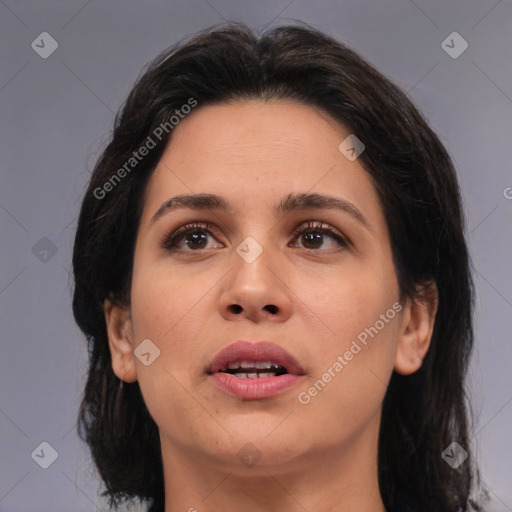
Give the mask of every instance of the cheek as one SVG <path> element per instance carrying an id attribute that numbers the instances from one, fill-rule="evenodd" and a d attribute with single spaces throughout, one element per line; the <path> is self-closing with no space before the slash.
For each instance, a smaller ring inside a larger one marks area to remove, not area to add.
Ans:
<path id="1" fill-rule="evenodd" d="M 165 261 L 143 265 L 142 257 L 135 269 L 132 282 L 131 310 L 133 332 L 136 345 L 145 339 L 150 339 L 161 351 L 154 368 L 145 366 L 136 361 L 139 380 L 145 383 L 152 378 L 167 379 L 175 383 L 169 373 L 176 377 L 184 386 L 189 386 L 198 372 L 200 356 L 210 348 L 204 345 L 212 339 L 211 324 L 204 320 L 213 313 L 212 296 L 219 281 L 219 276 L 212 272 L 199 274 L 188 269 L 170 269 L 170 263 Z M 161 373 L 155 373 L 158 367 Z"/>
<path id="2" fill-rule="evenodd" d="M 339 335 L 327 346 L 322 347 L 322 355 L 312 373 L 311 377 L 305 386 L 298 391 L 303 393 L 297 396 L 298 407 L 303 408 L 303 412 L 313 424 L 310 429 L 311 433 L 319 430 L 326 439 L 336 438 L 342 431 L 355 438 L 372 419 L 379 414 L 393 368 L 394 354 L 398 322 L 396 317 L 380 330 L 375 331 L 375 318 L 371 323 L 365 323 L 368 316 L 365 311 L 365 316 L 359 318 L 360 327 L 351 326 L 344 332 L 340 330 Z"/>
<path id="3" fill-rule="evenodd" d="M 315 329 L 310 329 L 312 334 L 321 339 L 322 346 L 341 350 L 349 346 L 351 341 L 367 328 L 373 326 L 386 311 L 391 308 L 398 296 L 395 275 L 387 276 L 384 272 L 380 272 L 370 265 L 348 266 L 344 269 L 339 270 L 329 275 L 297 279 L 295 283 L 294 292 L 301 300 L 297 301 L 297 305 L 303 311 L 298 315 L 308 319 L 315 324 Z M 390 322 L 395 315 L 393 310 L 385 318 Z"/>
<path id="4" fill-rule="evenodd" d="M 131 303 L 132 319 L 135 337 L 138 340 L 148 337 L 154 338 L 157 343 L 166 343 L 172 340 L 176 334 L 187 325 L 188 316 L 208 290 L 208 282 L 191 276 L 187 277 L 181 272 L 174 270 L 170 270 L 169 265 L 162 264 L 144 265 L 142 261 L 134 271 L 131 293 Z"/>
<path id="5" fill-rule="evenodd" d="M 395 280 L 389 281 L 374 273 L 362 274 L 348 275 L 339 281 L 340 285 L 334 289 L 331 284 L 323 289 L 309 292 L 307 303 L 314 304 L 322 325 L 322 330 L 310 329 L 311 334 L 315 336 L 314 344 L 319 349 L 315 358 L 311 362 L 311 378 L 301 391 L 306 393 L 299 402 L 309 407 L 320 416 L 325 416 L 326 407 L 335 415 L 342 417 L 346 414 L 362 417 L 372 415 L 380 406 L 392 371 L 400 324 L 397 299 L 398 293 Z M 308 293 L 304 287 L 303 294 Z"/>
<path id="6" fill-rule="evenodd" d="M 156 346 L 159 353 L 152 363 L 146 366 L 140 359 L 135 359 L 138 382 L 147 408 L 158 425 L 165 425 L 173 418 L 188 417 L 195 406 L 192 397 L 187 391 L 190 387 L 190 376 L 189 367 L 195 356 L 197 334 L 195 326 L 198 325 L 194 306 L 205 293 L 195 287 L 184 293 L 183 286 L 167 273 L 150 273 L 146 268 L 144 272 L 134 272 L 131 303 L 132 327 L 136 347 L 142 340 L 149 339 Z M 175 429 L 180 432 L 186 430 L 180 422 L 176 422 Z M 199 417 L 200 411 L 194 412 Z M 192 428 L 189 423 L 186 428 Z"/>

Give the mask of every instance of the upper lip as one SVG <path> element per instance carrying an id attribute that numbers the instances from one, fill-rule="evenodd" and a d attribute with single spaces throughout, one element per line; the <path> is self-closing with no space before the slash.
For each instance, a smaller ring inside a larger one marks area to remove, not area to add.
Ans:
<path id="1" fill-rule="evenodd" d="M 229 364 L 243 361 L 256 362 L 270 362 L 283 367 L 291 374 L 304 375 L 304 371 L 295 358 L 279 346 L 274 343 L 266 341 L 255 342 L 245 341 L 237 341 L 225 347 L 217 353 L 206 369 L 206 373 L 210 374 L 222 371 L 228 368 Z"/>

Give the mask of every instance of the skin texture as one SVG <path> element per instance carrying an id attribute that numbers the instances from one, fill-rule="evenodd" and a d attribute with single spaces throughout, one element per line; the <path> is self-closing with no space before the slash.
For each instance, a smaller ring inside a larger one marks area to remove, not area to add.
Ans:
<path id="1" fill-rule="evenodd" d="M 337 148 L 350 132 L 324 113 L 309 106 L 283 101 L 265 102 L 253 100 L 198 108 L 173 129 L 172 137 L 148 185 L 136 243 L 130 307 L 115 306 L 106 300 L 105 307 L 113 369 L 117 376 L 127 382 L 138 380 L 146 404 L 160 431 L 166 489 L 166 512 L 231 510 L 288 512 L 301 510 L 359 512 L 384 511 L 377 480 L 377 445 L 382 402 L 393 370 L 408 375 L 419 369 L 430 342 L 438 302 L 404 300 L 398 312 L 359 353 L 306 404 L 298 402 L 298 394 L 309 389 L 350 347 L 353 341 L 400 300 L 386 222 L 372 180 L 357 160 L 349 161 Z M 203 370 L 217 352 L 236 340 L 273 341 L 293 355 L 307 372 L 297 386 L 272 399 L 243 401 L 217 390 Z M 351 202 L 367 219 L 369 230 L 345 212 L 318 209 L 274 215 L 273 206 L 289 194 L 302 192 L 328 195 Z M 161 204 L 174 195 L 206 192 L 223 196 L 233 207 L 235 214 L 213 211 L 174 210 L 149 223 Z M 201 248 L 192 250 L 183 238 L 174 252 L 161 247 L 161 238 L 188 222 L 210 222 L 214 227 Z M 315 245 L 293 231 L 308 221 L 326 224 L 350 239 L 349 247 L 342 246 L 327 234 Z M 133 350 L 148 337 L 161 350 L 160 356 L 147 367 L 133 355 Z M 261 245 L 263 253 L 251 264 L 243 260 L 235 250 L 248 235 Z M 261 458 L 250 468 L 236 454 L 250 441 Z M 230 305 L 240 305 L 238 313 Z"/>

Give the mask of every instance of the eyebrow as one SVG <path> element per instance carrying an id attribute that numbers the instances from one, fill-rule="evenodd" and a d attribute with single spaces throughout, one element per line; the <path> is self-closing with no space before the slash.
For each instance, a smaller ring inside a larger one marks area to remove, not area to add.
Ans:
<path id="1" fill-rule="evenodd" d="M 313 209 L 318 209 L 335 210 L 343 212 L 349 215 L 370 231 L 372 231 L 368 221 L 356 206 L 346 200 L 324 195 L 313 193 L 291 193 L 273 208 L 276 215 L 288 213 L 294 211 L 301 211 Z M 201 211 L 206 210 L 219 211 L 231 214 L 235 213 L 231 205 L 220 195 L 202 193 L 204 194 L 186 194 L 180 195 L 170 198 L 163 203 L 152 217 L 150 221 L 150 225 L 168 213 L 174 210 L 184 208 Z"/>

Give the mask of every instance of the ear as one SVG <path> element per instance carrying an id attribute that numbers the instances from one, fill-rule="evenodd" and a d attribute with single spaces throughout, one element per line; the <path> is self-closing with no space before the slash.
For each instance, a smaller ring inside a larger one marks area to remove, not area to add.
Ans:
<path id="1" fill-rule="evenodd" d="M 438 291 L 436 285 L 432 280 L 419 288 L 416 295 L 413 299 L 408 298 L 405 303 L 401 319 L 400 333 L 395 358 L 394 369 L 399 373 L 403 375 L 409 375 L 417 371 L 421 366 L 424 358 L 429 348 L 434 327 L 434 323 L 438 306 Z"/>
<path id="2" fill-rule="evenodd" d="M 133 382 L 137 380 L 137 376 L 133 350 L 133 333 L 130 312 L 128 307 L 115 304 L 107 298 L 104 303 L 104 311 L 106 323 L 113 370 L 116 376 L 120 379 L 126 382 Z"/>

